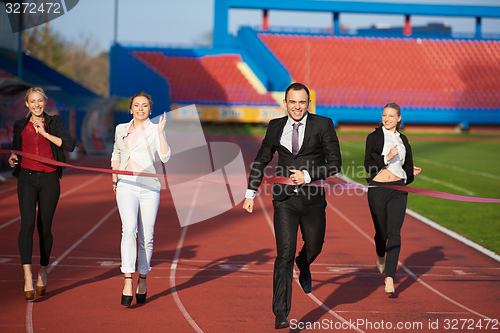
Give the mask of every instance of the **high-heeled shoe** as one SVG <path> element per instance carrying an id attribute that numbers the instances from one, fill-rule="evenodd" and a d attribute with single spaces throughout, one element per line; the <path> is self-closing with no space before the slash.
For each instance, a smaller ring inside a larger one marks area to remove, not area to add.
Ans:
<path id="1" fill-rule="evenodd" d="M 129 296 L 130 295 L 123 295 L 122 293 L 121 301 L 121 305 L 126 306 L 130 306 L 133 299 L 133 295 Z M 132 277 L 125 277 L 125 279 L 132 279 Z"/>
<path id="2" fill-rule="evenodd" d="M 35 288 L 37 295 L 40 295 L 41 296 L 45 294 L 47 285 L 46 283 L 45 285 L 41 286 L 36 285 Z M 43 278 L 42 281 L 43 283 Z"/>
<path id="3" fill-rule="evenodd" d="M 45 294 L 46 290 L 46 286 L 37 286 L 35 287 L 37 295 L 41 296 Z"/>
<path id="4" fill-rule="evenodd" d="M 383 273 L 385 269 L 385 258 L 377 255 L 376 262 L 376 266 L 380 273 Z"/>
<path id="5" fill-rule="evenodd" d="M 32 291 L 24 291 L 24 296 L 25 300 L 33 300 L 34 298 L 34 290 L 30 290 Z"/>
<path id="6" fill-rule="evenodd" d="M 24 299 L 27 300 L 33 300 L 35 295 L 33 289 L 32 289 L 28 291 L 24 291 Z"/>
<path id="7" fill-rule="evenodd" d="M 392 288 L 388 288 L 387 285 L 387 278 L 385 278 L 385 292 L 387 295 L 391 295 L 395 293 L 395 289 L 394 287 Z"/>
<path id="8" fill-rule="evenodd" d="M 143 294 L 136 293 L 136 302 L 139 303 L 145 303 L 146 301 L 147 291 Z M 142 277 L 144 276 L 139 275 L 139 279 L 142 279 L 146 280 L 146 276 Z M 138 280 L 138 284 L 139 282 L 141 280 Z"/>

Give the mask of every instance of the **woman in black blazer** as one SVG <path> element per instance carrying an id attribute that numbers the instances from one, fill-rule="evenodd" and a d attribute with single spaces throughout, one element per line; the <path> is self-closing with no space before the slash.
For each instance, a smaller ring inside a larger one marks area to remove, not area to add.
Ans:
<path id="1" fill-rule="evenodd" d="M 16 167 L 13 174 L 18 180 L 17 190 L 21 220 L 21 228 L 18 239 L 18 244 L 25 277 L 24 296 L 26 300 L 34 299 L 34 294 L 31 267 L 34 228 L 36 223 L 39 236 L 40 250 L 40 267 L 36 287 L 37 295 L 42 295 L 46 292 L 47 278 L 47 268 L 53 241 L 51 231 L 52 220 L 54 215 L 60 192 L 60 186 L 59 179 L 62 175 L 62 168 L 43 163 L 27 158 L 22 158 L 13 152 L 9 158 L 10 167 Z M 72 137 L 68 132 L 59 116 L 50 116 L 43 111 L 47 101 L 47 97 L 41 87 L 36 87 L 28 89 L 25 99 L 29 112 L 26 118 L 16 121 L 14 127 L 13 150 L 27 152 L 58 161 L 65 162 L 64 150 L 73 151 L 75 146 Z M 38 213 L 35 211 L 38 204 Z"/>
<path id="2" fill-rule="evenodd" d="M 399 133 L 401 118 L 401 108 L 395 103 L 389 103 L 384 107 L 382 117 L 382 124 L 367 137 L 364 164 L 366 170 L 369 174 L 368 183 L 373 186 L 368 189 L 368 201 L 375 229 L 375 242 L 377 255 L 376 265 L 381 273 L 385 270 L 386 274 L 385 283 L 385 292 L 392 295 L 395 291 L 394 286 L 394 279 L 399 257 L 401 242 L 400 233 L 405 216 L 407 201 L 407 192 L 382 187 L 378 185 L 400 185 L 404 186 L 411 183 L 416 175 L 421 172 L 421 168 L 414 167 L 411 147 L 405 135 Z"/>

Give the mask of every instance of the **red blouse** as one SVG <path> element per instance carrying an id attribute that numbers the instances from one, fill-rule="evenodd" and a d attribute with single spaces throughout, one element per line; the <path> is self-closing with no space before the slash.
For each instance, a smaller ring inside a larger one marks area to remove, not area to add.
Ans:
<path id="1" fill-rule="evenodd" d="M 37 134 L 35 129 L 32 123 L 28 122 L 21 134 L 22 140 L 22 151 L 54 160 L 54 159 L 49 140 L 45 139 L 40 133 Z M 21 168 L 32 170 L 34 171 L 47 172 L 47 173 L 57 171 L 57 167 L 36 161 L 25 157 L 21 159 Z M 47 127 L 44 121 L 43 124 L 47 132 Z"/>

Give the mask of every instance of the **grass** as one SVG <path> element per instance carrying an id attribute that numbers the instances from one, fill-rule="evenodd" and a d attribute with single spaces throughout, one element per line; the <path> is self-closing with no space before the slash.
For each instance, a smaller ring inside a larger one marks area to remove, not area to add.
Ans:
<path id="1" fill-rule="evenodd" d="M 204 133 L 217 134 L 246 135 L 265 135 L 267 127 L 263 124 L 233 123 L 222 123 L 208 122 L 203 124 Z M 406 134 L 415 137 L 479 137 L 487 138 L 492 137 L 500 137 L 500 134 L 482 133 L 476 133 L 463 132 L 459 133 L 414 133 Z M 366 137 L 367 133 L 366 131 L 337 131 L 340 141 L 342 137 L 355 136 L 361 136 Z"/>
<path id="2" fill-rule="evenodd" d="M 500 142 L 476 141 L 459 142 L 413 141 L 410 133 L 409 138 L 413 153 L 415 165 L 422 168 L 422 172 L 410 186 L 428 189 L 460 195 L 495 198 L 500 198 Z M 434 198 L 409 193 L 408 207 L 426 217 L 450 229 L 495 252 L 500 254 L 500 203 L 473 203 Z M 366 184 L 366 174 L 362 168 L 364 159 L 364 141 L 344 141 L 340 139 L 343 162 L 343 174 L 362 184 Z"/>
<path id="3" fill-rule="evenodd" d="M 499 135 L 489 134 L 452 133 L 442 134 L 420 133 L 409 133 L 408 135 L 412 147 L 415 165 L 422 167 L 423 171 L 410 186 L 461 195 L 494 198 L 500 198 L 500 142 L 485 141 L 416 141 L 411 139 L 418 137 L 447 137 L 451 140 L 455 137 L 460 138 L 466 137 L 477 138 L 499 137 Z M 422 215 L 464 236 L 490 250 L 500 254 L 500 203 L 473 203 L 434 198 L 415 194 L 409 194 L 408 207 Z M 355 132 L 341 131 L 337 132 L 340 141 L 343 163 L 343 173 L 350 178 L 362 184 L 366 184 L 367 175 L 363 168 L 365 141 L 346 141 L 342 137 L 356 136 L 366 138 L 367 132 Z M 236 124 L 213 124 L 204 124 L 204 131 L 208 133 L 254 135 L 264 135 L 266 127 L 262 125 Z"/>
<path id="4" fill-rule="evenodd" d="M 243 135 L 265 135 L 267 127 L 263 124 L 236 123 L 224 123 L 206 122 L 203 126 L 204 133 L 217 134 Z"/>

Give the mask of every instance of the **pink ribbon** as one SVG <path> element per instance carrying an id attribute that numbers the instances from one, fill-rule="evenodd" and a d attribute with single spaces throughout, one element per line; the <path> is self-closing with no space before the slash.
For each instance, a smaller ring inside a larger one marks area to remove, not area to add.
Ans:
<path id="1" fill-rule="evenodd" d="M 167 176 L 163 174 L 158 174 L 117 170 L 77 166 L 57 161 L 36 155 L 16 150 L 0 150 L 0 154 L 9 154 L 12 152 L 18 155 L 43 163 L 58 166 L 82 170 L 105 173 L 112 174 L 130 175 L 160 178 L 158 177 L 166 178 Z M 385 187 L 401 191 L 427 196 L 451 200 L 466 202 L 500 203 L 500 199 L 490 198 L 483 198 L 457 195 L 448 193 L 400 185 L 378 185 L 378 187 Z M 358 189 L 376 187 L 371 185 L 359 185 L 343 183 L 337 183 L 330 180 L 320 180 L 305 185 L 310 186 L 317 186 L 330 187 L 342 189 Z M 280 183 L 282 184 L 297 185 L 287 177 L 271 177 L 263 179 L 265 183 Z M 217 180 L 203 179 L 197 179 L 197 181 L 208 182 L 223 183 Z M 194 179 L 188 177 L 174 176 L 168 177 L 190 180 Z M 235 184 L 231 183 L 232 185 L 241 186 L 247 186 L 247 184 Z"/>

